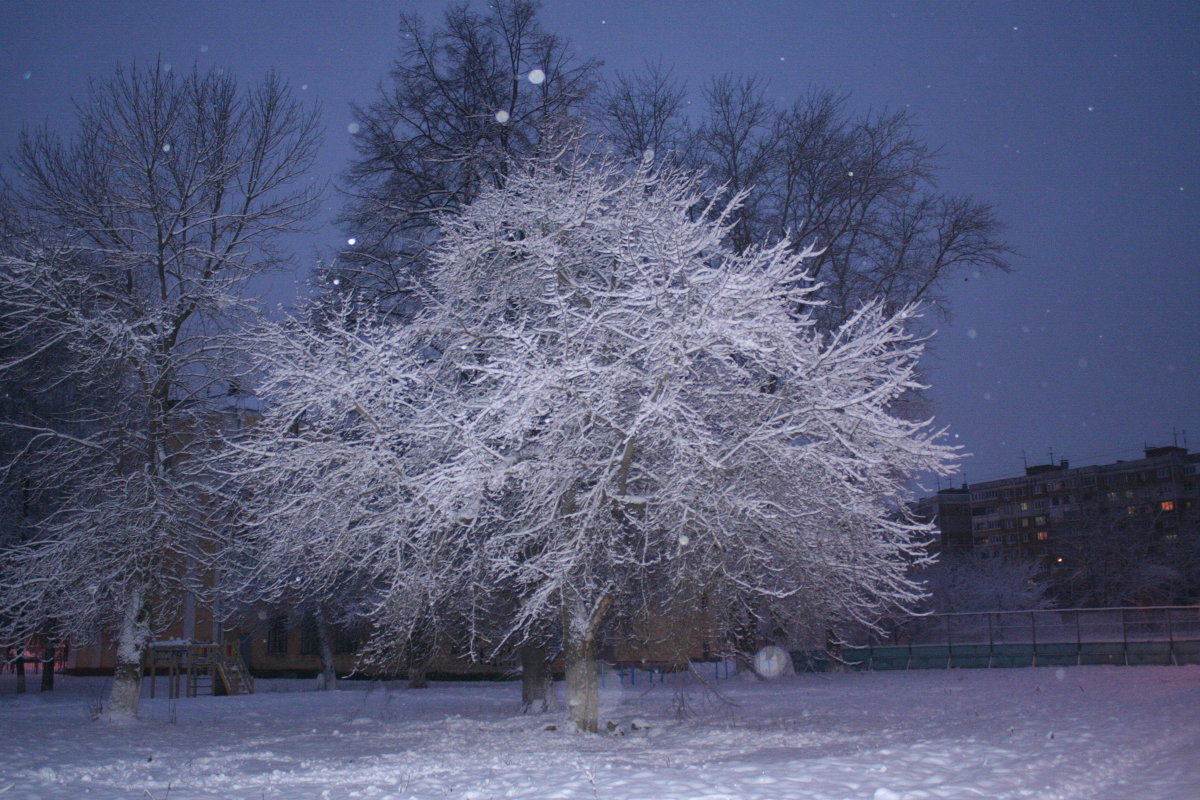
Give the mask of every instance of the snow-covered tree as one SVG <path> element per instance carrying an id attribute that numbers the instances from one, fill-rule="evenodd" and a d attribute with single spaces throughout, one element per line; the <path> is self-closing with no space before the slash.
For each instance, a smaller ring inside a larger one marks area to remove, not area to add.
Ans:
<path id="1" fill-rule="evenodd" d="M 277 335 L 264 392 L 272 410 L 251 453 L 252 467 L 274 485 L 254 508 L 261 543 L 311 562 L 346 559 L 371 571 L 380 597 L 372 616 L 381 628 L 401 626 L 418 608 L 452 608 L 480 631 L 501 598 L 513 601 L 503 632 L 510 640 L 552 624 L 562 638 L 570 719 L 582 730 L 595 730 L 598 717 L 597 645 L 605 620 L 660 598 L 700 598 L 732 620 L 767 607 L 817 615 L 830 608 L 868 624 L 886 607 L 912 603 L 921 591 L 906 575 L 928 529 L 903 514 L 904 482 L 918 470 L 945 471 L 952 455 L 929 425 L 899 419 L 888 408 L 912 383 L 920 343 L 904 332 L 913 308 L 890 316 L 868 303 L 832 334 L 817 333 L 806 307 L 813 288 L 801 279 L 804 257 L 787 244 L 735 253 L 725 242 L 738 199 L 708 208 L 694 178 L 681 172 L 563 157 L 515 170 L 502 188 L 486 191 L 458 216 L 447 219 L 429 271 L 430 294 L 414 323 L 395 327 L 348 314 L 304 335 Z M 333 521 L 327 537 L 289 536 L 295 520 L 316 516 Z M 289 435 L 298 418 L 309 428 L 306 436 Z"/>
<path id="2" fill-rule="evenodd" d="M 979 554 L 948 553 L 940 556 L 937 562 L 919 571 L 916 576 L 924 582 L 930 594 L 925 604 L 934 613 L 1027 610 L 1048 608 L 1052 604 L 1048 595 L 1049 584 L 1045 577 L 1045 567 L 1036 560 L 1000 556 L 986 559 Z"/>
<path id="3" fill-rule="evenodd" d="M 6 640 L 20 640 L 52 623 L 55 634 L 86 642 L 105 632 L 116 640 L 116 672 L 106 712 L 115 718 L 136 716 L 144 648 L 196 583 L 214 529 L 216 504 L 205 493 L 199 468 L 215 437 L 214 396 L 225 397 L 242 375 L 238 321 L 248 306 L 240 293 L 246 280 L 278 264 L 273 237 L 292 228 L 313 208 L 314 188 L 294 185 L 311 163 L 319 138 L 316 122 L 274 75 L 247 90 L 223 72 L 174 71 L 161 64 L 118 70 L 111 78 L 93 83 L 88 98 L 78 105 L 78 128 L 67 142 L 45 129 L 26 131 L 14 156 L 10 203 L 22 213 L 23 229 L 6 238 L 0 273 L 0 375 L 25 378 L 38 393 L 68 392 L 75 401 L 40 419 L 8 418 L 4 424 L 25 438 L 17 459 L 35 472 L 33 491 L 53 501 L 32 542 L 6 552 L 0 565 L 0 611 Z M 46 367 L 34 377 L 23 370 L 35 362 Z"/>

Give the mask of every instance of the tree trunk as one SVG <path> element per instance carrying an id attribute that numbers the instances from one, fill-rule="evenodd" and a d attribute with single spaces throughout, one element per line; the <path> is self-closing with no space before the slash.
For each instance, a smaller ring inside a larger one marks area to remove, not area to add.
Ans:
<path id="1" fill-rule="evenodd" d="M 42 655 L 41 664 L 42 671 L 40 685 L 40 692 L 46 692 L 53 691 L 54 685 L 55 649 L 53 645 L 48 643 L 44 647 Z"/>
<path id="2" fill-rule="evenodd" d="M 548 693 L 552 677 L 548 661 L 548 649 L 545 644 L 537 644 L 527 643 L 520 648 L 520 658 L 522 670 L 522 696 L 521 713 L 543 713 L 549 710 Z"/>
<path id="3" fill-rule="evenodd" d="M 740 675 L 749 674 L 756 678 L 760 677 L 755 669 L 754 660 L 758 647 L 757 621 L 752 615 L 748 615 L 746 619 L 736 624 L 732 629 L 731 634 L 734 650 L 735 674 Z"/>
<path id="4" fill-rule="evenodd" d="M 336 682 L 336 675 L 333 651 L 332 633 L 322 610 L 318 608 L 314 613 L 321 672 L 318 678 L 318 690 L 331 690 L 335 688 Z"/>
<path id="5" fill-rule="evenodd" d="M 410 689 L 423 689 L 428 688 L 427 671 L 434 649 L 435 641 L 428 618 L 417 619 L 406 647 L 406 669 Z"/>
<path id="6" fill-rule="evenodd" d="M 611 595 L 606 593 L 596 605 L 590 609 L 578 598 L 568 601 L 564 613 L 564 658 L 565 662 L 568 717 L 578 730 L 584 732 L 597 732 L 599 728 L 599 672 L 597 658 L 597 641 L 601 622 L 611 602 Z"/>
<path id="7" fill-rule="evenodd" d="M 428 688 L 427 670 L 427 659 L 419 655 L 412 655 L 409 659 L 407 671 L 410 689 L 424 689 Z"/>
<path id="8" fill-rule="evenodd" d="M 26 693 L 26 677 L 24 653 L 24 648 L 22 645 L 14 662 L 14 669 L 16 676 L 16 693 Z"/>
<path id="9" fill-rule="evenodd" d="M 113 722 L 131 721 L 136 719 L 140 700 L 143 665 L 146 646 L 149 640 L 150 629 L 148 610 L 143 595 L 139 592 L 129 602 L 117 641 L 117 648 L 113 682 L 104 716 L 106 720 Z"/>
<path id="10" fill-rule="evenodd" d="M 827 669 L 828 672 L 842 673 L 850 671 L 842 655 L 842 642 L 832 629 L 827 629 L 825 649 L 828 656 Z"/>

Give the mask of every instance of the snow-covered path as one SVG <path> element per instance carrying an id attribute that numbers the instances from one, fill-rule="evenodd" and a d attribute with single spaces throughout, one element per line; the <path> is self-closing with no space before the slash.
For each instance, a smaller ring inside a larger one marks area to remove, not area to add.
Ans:
<path id="1" fill-rule="evenodd" d="M 84 798 L 222 799 L 388 798 L 658 800 L 726 800 L 982 798 L 1193 800 L 1200 797 L 1200 667 L 1083 667 L 1063 669 L 978 670 L 797 676 L 769 683 L 718 682 L 719 696 L 700 685 L 608 688 L 604 695 L 605 717 L 619 724 L 618 734 L 587 737 L 563 732 L 561 716 L 516 717 L 518 684 L 438 683 L 424 691 L 347 681 L 334 693 L 300 691 L 308 681 L 262 681 L 257 696 L 144 701 L 144 723 L 118 728 L 88 721 L 88 712 L 104 680 L 62 678 L 54 695 L 14 695 L 11 675 L 0 678 L 0 797 L 49 800 Z"/>

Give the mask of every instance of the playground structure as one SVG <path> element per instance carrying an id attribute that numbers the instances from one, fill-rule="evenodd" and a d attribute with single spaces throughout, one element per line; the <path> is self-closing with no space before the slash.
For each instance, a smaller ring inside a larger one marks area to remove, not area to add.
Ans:
<path id="1" fill-rule="evenodd" d="M 159 670 L 166 672 L 168 699 L 175 699 L 181 696 L 196 697 L 202 694 L 225 695 L 252 694 L 254 690 L 254 680 L 245 666 L 235 645 L 178 641 L 154 642 L 148 649 L 146 671 L 150 678 L 150 697 L 155 698 Z"/>

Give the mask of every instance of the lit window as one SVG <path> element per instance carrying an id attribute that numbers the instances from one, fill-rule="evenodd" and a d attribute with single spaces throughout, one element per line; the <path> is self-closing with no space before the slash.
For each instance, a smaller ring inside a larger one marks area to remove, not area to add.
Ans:
<path id="1" fill-rule="evenodd" d="M 1175 503 L 1169 500 L 1161 502 L 1160 507 L 1162 511 L 1171 511 L 1175 510 Z"/>
<path id="2" fill-rule="evenodd" d="M 1048 540 L 1049 536 L 1049 531 L 1039 531 L 1036 535 L 1037 540 L 1042 541 Z"/>

